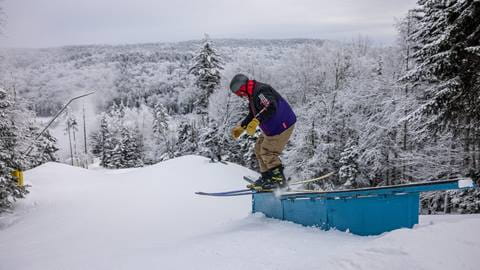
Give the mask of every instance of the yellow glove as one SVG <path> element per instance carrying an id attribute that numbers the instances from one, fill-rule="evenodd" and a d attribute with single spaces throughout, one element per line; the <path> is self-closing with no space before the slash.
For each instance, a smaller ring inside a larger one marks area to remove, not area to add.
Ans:
<path id="1" fill-rule="evenodd" d="M 260 123 L 258 119 L 254 118 L 253 119 L 249 124 L 248 124 L 246 128 L 246 132 L 249 136 L 253 136 L 255 133 L 257 128 Z"/>
<path id="2" fill-rule="evenodd" d="M 238 125 L 239 126 L 236 126 L 232 129 L 231 134 L 232 132 L 232 136 L 236 141 L 239 138 L 244 131 L 245 130 L 242 126 Z"/>

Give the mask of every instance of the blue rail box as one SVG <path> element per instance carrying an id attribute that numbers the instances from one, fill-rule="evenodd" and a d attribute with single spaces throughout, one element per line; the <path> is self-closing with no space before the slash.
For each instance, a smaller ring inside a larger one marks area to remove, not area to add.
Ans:
<path id="1" fill-rule="evenodd" d="M 399 228 L 412 228 L 419 221 L 419 192 L 471 188 L 476 187 L 472 179 L 455 179 L 457 180 L 437 181 L 391 186 L 324 192 L 287 192 L 279 195 L 274 193 L 254 193 L 252 200 L 252 212 L 262 212 L 268 217 L 286 220 L 308 226 L 316 226 L 326 230 L 333 228 L 343 231 L 348 231 L 354 234 L 365 236 L 370 235 L 376 235 Z"/>

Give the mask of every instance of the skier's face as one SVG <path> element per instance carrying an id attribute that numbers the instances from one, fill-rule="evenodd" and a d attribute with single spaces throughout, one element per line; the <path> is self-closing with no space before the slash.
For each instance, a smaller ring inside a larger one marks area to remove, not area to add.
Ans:
<path id="1" fill-rule="evenodd" d="M 236 95 L 240 97 L 245 97 L 245 99 L 248 95 L 247 96 L 246 84 L 243 85 L 236 91 L 235 92 Z"/>

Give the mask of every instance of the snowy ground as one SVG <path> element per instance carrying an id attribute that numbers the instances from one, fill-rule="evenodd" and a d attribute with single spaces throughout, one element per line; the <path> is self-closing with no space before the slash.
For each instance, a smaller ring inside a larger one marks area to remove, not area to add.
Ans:
<path id="1" fill-rule="evenodd" d="M 27 183 L 32 185 L 29 197 L 19 202 L 13 214 L 0 216 L 0 270 L 41 269 L 366 269 L 479 269 L 477 257 L 480 253 L 480 215 L 458 216 L 421 216 L 421 223 L 414 229 L 403 229 L 372 237 L 361 237 L 338 231 L 324 231 L 250 214 L 250 197 L 213 198 L 193 195 L 194 191 L 216 191 L 241 188 L 244 184 L 240 179 L 242 175 L 252 175 L 251 171 L 236 165 L 210 164 L 206 158 L 187 156 L 145 168 L 125 170 L 87 170 L 54 163 L 50 163 L 26 172 Z"/>

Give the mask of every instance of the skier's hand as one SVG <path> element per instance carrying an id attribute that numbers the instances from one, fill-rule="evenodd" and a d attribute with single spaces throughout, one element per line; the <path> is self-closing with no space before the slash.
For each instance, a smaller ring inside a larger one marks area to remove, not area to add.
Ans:
<path id="1" fill-rule="evenodd" d="M 257 128 L 260 123 L 258 119 L 254 118 L 247 126 L 246 128 L 246 132 L 249 136 L 253 136 L 255 133 Z"/>
<path id="2" fill-rule="evenodd" d="M 244 131 L 245 130 L 242 126 L 238 125 L 234 127 L 231 132 L 232 133 L 232 137 L 236 140 L 239 138 Z"/>

